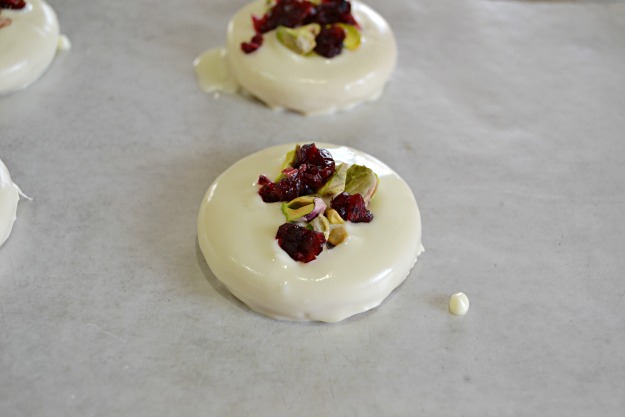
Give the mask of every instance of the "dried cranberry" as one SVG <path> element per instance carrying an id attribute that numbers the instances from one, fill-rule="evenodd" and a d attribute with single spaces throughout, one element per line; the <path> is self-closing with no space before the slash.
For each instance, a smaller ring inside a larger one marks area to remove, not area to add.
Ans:
<path id="1" fill-rule="evenodd" d="M 285 223 L 279 227 L 276 238 L 280 247 L 293 259 L 300 262 L 307 263 L 315 259 L 321 252 L 326 241 L 323 233 L 317 232 L 295 224 L 289 223 Z"/>
<path id="2" fill-rule="evenodd" d="M 251 53 L 255 51 L 261 46 L 262 46 L 263 40 L 263 36 L 260 34 L 256 34 L 251 40 L 250 42 L 245 42 L 241 44 L 241 49 L 247 54 Z"/>
<path id="3" fill-rule="evenodd" d="M 300 196 L 309 194 L 313 191 L 303 182 L 299 174 L 286 177 L 278 182 L 276 183 L 270 181 L 264 176 L 259 176 L 258 184 L 262 186 L 258 192 L 264 202 L 268 203 L 284 201 L 290 201 Z"/>
<path id="4" fill-rule="evenodd" d="M 308 1 L 294 0 L 278 0 L 276 4 L 261 18 L 252 17 L 253 24 L 256 31 L 260 33 L 265 33 L 274 29 L 280 26 L 284 26 L 292 28 L 302 25 L 306 19 L 314 11 L 314 4 Z"/>
<path id="5" fill-rule="evenodd" d="M 27 3 L 23 0 L 0 0 L 0 9 L 21 9 L 25 7 Z"/>
<path id="6" fill-rule="evenodd" d="M 297 147 L 295 158 L 293 164 L 282 171 L 283 177 L 279 182 L 275 183 L 271 182 L 267 177 L 261 175 L 258 180 L 258 184 L 262 186 L 258 193 L 265 202 L 289 201 L 297 197 L 312 194 L 324 184 L 332 175 L 335 171 L 335 163 L 330 152 L 325 149 L 320 149 L 313 143 Z"/>
<path id="7" fill-rule="evenodd" d="M 346 0 L 323 0 L 318 4 L 305 0 L 276 0 L 275 5 L 261 17 L 252 16 L 252 24 L 257 34 L 265 33 L 275 29 L 279 26 L 293 28 L 312 23 L 319 23 L 323 28 L 321 32 L 317 37 L 315 52 L 327 58 L 331 58 L 341 53 L 343 41 L 345 37 L 345 32 L 334 24 L 343 23 L 359 26 L 351 13 L 351 3 Z M 252 53 L 262 45 L 262 39 L 258 42 L 245 42 L 241 44 L 241 49 L 246 53 Z"/>
<path id="8" fill-rule="evenodd" d="M 351 6 L 349 2 L 345 1 L 339 1 L 335 2 L 324 2 L 317 6 L 314 17 L 314 22 L 324 25 L 325 24 L 331 24 L 335 23 L 342 22 L 342 17 L 346 14 L 350 14 Z"/>
<path id="9" fill-rule="evenodd" d="M 363 198 L 361 194 L 355 194 L 351 195 L 347 192 L 343 192 L 335 197 L 331 202 L 331 208 L 337 211 L 342 218 L 355 223 L 362 222 L 369 223 L 373 218 L 373 214 L 367 209 Z"/>
<path id="10" fill-rule="evenodd" d="M 351 5 L 349 1 L 343 0 L 323 0 L 315 9 L 311 15 L 306 19 L 305 23 L 318 23 L 322 25 L 338 23 L 344 23 L 359 26 L 351 13 Z"/>
<path id="11" fill-rule="evenodd" d="M 298 169 L 303 182 L 310 187 L 313 191 L 321 187 L 335 171 L 335 163 L 330 152 L 325 149 L 320 149 L 313 143 L 308 145 L 304 145 L 298 148 L 296 152 L 296 156 L 293 167 Z"/>
<path id="12" fill-rule="evenodd" d="M 272 183 L 269 179 L 269 178 L 263 175 L 260 175 L 258 181 L 257 181 L 259 185 L 263 186 L 264 185 L 270 184 Z"/>
<path id="13" fill-rule="evenodd" d="M 316 45 L 314 49 L 315 52 L 320 55 L 327 58 L 332 58 L 338 55 L 342 52 L 343 42 L 346 36 L 345 30 L 335 24 L 334 26 L 324 27 L 316 38 Z"/>

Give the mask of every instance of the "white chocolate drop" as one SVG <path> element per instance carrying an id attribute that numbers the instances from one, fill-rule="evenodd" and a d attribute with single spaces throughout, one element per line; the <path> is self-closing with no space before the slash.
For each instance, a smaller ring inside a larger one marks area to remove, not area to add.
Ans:
<path id="1" fill-rule="evenodd" d="M 455 315 L 462 316 L 466 314 L 469 308 L 470 303 L 468 297 L 464 293 L 460 292 L 452 295 L 450 299 L 449 305 L 449 309 L 451 313 Z"/>

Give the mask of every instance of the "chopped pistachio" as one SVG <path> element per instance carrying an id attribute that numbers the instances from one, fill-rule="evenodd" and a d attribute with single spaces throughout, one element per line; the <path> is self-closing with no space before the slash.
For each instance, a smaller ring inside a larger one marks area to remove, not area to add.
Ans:
<path id="1" fill-rule="evenodd" d="M 290 28 L 283 26 L 278 26 L 276 32 L 278 40 L 285 46 L 295 52 L 302 55 L 307 55 L 313 51 L 316 45 L 315 37 L 321 32 L 321 26 L 315 22 L 310 24 L 294 28 Z"/>
<path id="2" fill-rule="evenodd" d="M 319 195 L 326 196 L 335 195 L 340 193 L 344 191 L 349 165 L 345 163 L 342 163 L 336 168 L 334 173 L 318 191 Z"/>
<path id="3" fill-rule="evenodd" d="M 294 149 L 288 152 L 287 153 L 280 169 L 280 173 L 278 177 L 276 178 L 275 182 L 279 182 L 281 179 L 285 178 L 284 170 L 289 168 L 292 167 L 293 163 L 294 163 L 296 158 L 297 150 L 299 148 L 299 144 Z"/>
<path id="4" fill-rule="evenodd" d="M 285 159 L 281 168 L 281 170 L 292 166 L 294 161 L 296 157 L 297 147 L 292 150 L 286 153 Z"/>
<path id="5" fill-rule="evenodd" d="M 351 165 L 347 172 L 345 190 L 348 194 L 361 194 L 366 205 L 368 205 L 375 194 L 378 186 L 379 180 L 378 176 L 370 169 L 365 166 L 359 165 Z"/>
<path id="6" fill-rule="evenodd" d="M 292 209 L 288 207 L 287 203 L 283 203 L 281 207 L 282 211 L 286 218 L 287 222 L 294 222 L 306 216 L 311 213 L 314 209 L 314 204 L 310 204 L 296 209 Z"/>
<path id="7" fill-rule="evenodd" d="M 328 238 L 326 239 L 329 244 L 333 246 L 336 246 L 344 242 L 348 237 L 347 231 L 344 226 L 335 226 L 331 230 Z"/>
<path id="8" fill-rule="evenodd" d="M 320 214 L 324 212 L 326 208 L 326 205 L 322 198 L 311 196 L 301 196 L 287 203 L 283 203 L 281 207 L 282 211 L 288 222 L 303 221 L 310 221 Z"/>
<path id="9" fill-rule="evenodd" d="M 312 220 L 310 224 L 315 231 L 323 233 L 327 241 L 330 235 L 331 227 L 330 223 L 326 217 L 322 214 L 320 214 Z"/>
<path id="10" fill-rule="evenodd" d="M 344 221 L 340 215 L 336 210 L 330 208 L 325 211 L 325 215 L 331 224 L 342 224 L 345 222 Z"/>
<path id="11" fill-rule="evenodd" d="M 294 199 L 287 203 L 285 204 L 287 204 L 289 208 L 297 208 L 302 207 L 309 204 L 314 203 L 314 201 L 315 197 L 311 195 L 306 195 L 308 196 L 304 196 L 298 197 Z"/>
<path id="12" fill-rule="evenodd" d="M 337 25 L 342 28 L 345 32 L 346 36 L 343 42 L 343 46 L 349 50 L 353 51 L 357 49 L 360 45 L 361 41 L 361 37 L 360 30 L 356 26 L 344 23 L 338 23 Z"/>

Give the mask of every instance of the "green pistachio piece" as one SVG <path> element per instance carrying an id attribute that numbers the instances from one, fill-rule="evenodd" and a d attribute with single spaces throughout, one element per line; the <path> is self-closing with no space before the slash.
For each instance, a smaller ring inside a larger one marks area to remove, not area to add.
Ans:
<path id="1" fill-rule="evenodd" d="M 345 32 L 346 36 L 343 42 L 343 46 L 348 49 L 353 51 L 357 49 L 360 45 L 361 41 L 361 37 L 360 30 L 356 26 L 348 24 L 342 23 L 338 23 L 338 26 L 342 28 Z"/>
<path id="2" fill-rule="evenodd" d="M 280 173 L 279 175 L 274 182 L 278 182 L 284 178 L 285 176 L 283 172 L 286 169 L 292 166 L 295 160 L 297 151 L 299 147 L 299 145 L 297 145 L 294 149 L 288 152 L 287 153 L 280 169 Z"/>
<path id="3" fill-rule="evenodd" d="M 328 240 L 331 232 L 331 226 L 328 220 L 323 214 L 319 214 L 318 216 L 313 219 L 310 223 L 313 229 L 318 232 L 323 233 L 326 240 Z"/>
<path id="4" fill-rule="evenodd" d="M 334 226 L 330 232 L 328 237 L 326 239 L 328 243 L 332 246 L 336 246 L 344 242 L 348 237 L 347 231 L 344 226 Z"/>
<path id="5" fill-rule="evenodd" d="M 305 206 L 294 209 L 289 208 L 287 203 L 283 203 L 281 207 L 282 211 L 286 218 L 287 222 L 293 222 L 298 220 L 306 216 L 311 213 L 314 209 L 314 204 L 305 205 Z"/>
<path id="6" fill-rule="evenodd" d="M 340 193 L 344 191 L 349 165 L 342 162 L 335 170 L 334 174 L 330 177 L 327 181 L 318 191 L 319 195 L 326 196 L 335 195 Z"/>
<path id="7" fill-rule="evenodd" d="M 308 196 L 304 196 L 298 197 L 294 199 L 287 203 L 282 204 L 286 204 L 289 208 L 294 209 L 302 207 L 311 204 L 315 203 L 314 202 L 315 197 L 311 195 L 306 195 Z"/>
<path id="8" fill-rule="evenodd" d="M 299 221 L 305 221 L 307 222 L 312 220 L 326 210 L 326 205 L 322 198 L 311 196 L 302 196 L 304 197 L 299 197 L 287 203 L 283 203 L 281 209 L 288 222 Z"/>
<path id="9" fill-rule="evenodd" d="M 296 148 L 288 152 L 287 153 L 281 169 L 282 170 L 291 166 L 292 166 L 296 156 L 297 146 Z"/>
<path id="10" fill-rule="evenodd" d="M 312 212 L 315 208 L 314 201 L 314 197 L 310 196 L 305 196 L 303 197 L 299 197 L 287 203 L 282 203 L 281 208 L 282 211 L 285 216 L 287 221 L 290 222 L 296 221 L 306 216 Z"/>
<path id="11" fill-rule="evenodd" d="M 344 221 L 340 215 L 336 210 L 330 208 L 325 211 L 325 215 L 330 223 L 334 225 L 338 224 L 342 224 L 345 222 Z"/>
<path id="12" fill-rule="evenodd" d="M 316 45 L 315 37 L 319 34 L 321 29 L 320 25 L 316 23 L 310 24 L 295 28 L 290 28 L 283 26 L 278 26 L 276 32 L 278 40 L 285 46 L 295 52 L 302 55 L 306 55 L 312 52 Z"/>
<path id="13" fill-rule="evenodd" d="M 366 205 L 368 205 L 377 190 L 379 179 L 373 171 L 365 166 L 357 165 L 351 165 L 347 172 L 345 190 L 348 194 L 361 194 Z"/>

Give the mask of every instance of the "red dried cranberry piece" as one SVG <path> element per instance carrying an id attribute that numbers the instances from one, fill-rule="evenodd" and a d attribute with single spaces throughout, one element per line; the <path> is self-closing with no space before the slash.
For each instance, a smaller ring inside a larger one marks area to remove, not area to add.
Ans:
<path id="1" fill-rule="evenodd" d="M 263 36 L 260 34 L 256 34 L 251 40 L 250 42 L 245 42 L 241 44 L 241 48 L 243 52 L 247 54 L 251 53 L 255 51 L 261 46 L 262 46 L 263 40 Z"/>
<path id="2" fill-rule="evenodd" d="M 268 179 L 269 178 L 263 175 L 260 175 L 258 180 L 258 184 L 262 186 L 265 185 L 273 183 Z"/>
<path id="3" fill-rule="evenodd" d="M 323 234 L 292 223 L 285 223 L 279 227 L 276 238 L 280 247 L 293 259 L 300 262 L 307 263 L 315 259 L 321 252 L 326 241 Z"/>
<path id="4" fill-rule="evenodd" d="M 347 192 L 343 192 L 335 197 L 331 202 L 331 208 L 337 211 L 342 218 L 355 223 L 362 222 L 369 223 L 373 218 L 373 214 L 367 209 L 363 198 L 361 194 L 355 194 L 351 195 Z"/>
<path id="5" fill-rule="evenodd" d="M 263 33 L 262 30 L 267 24 L 268 16 L 266 13 L 264 16 L 260 17 L 260 18 L 253 15 L 252 16 L 252 21 L 254 29 L 256 33 Z"/>
<path id="6" fill-rule="evenodd" d="M 320 55 L 327 58 L 332 58 L 338 55 L 342 52 L 343 42 L 346 36 L 345 31 L 340 27 L 335 25 L 328 27 L 323 27 L 316 39 L 316 45 L 314 49 L 315 52 Z"/>
<path id="7" fill-rule="evenodd" d="M 261 187 L 259 193 L 264 202 L 290 201 L 296 197 L 312 194 L 326 182 L 335 171 L 335 163 L 330 152 L 325 149 L 320 149 L 314 144 L 305 145 L 298 147 L 292 166 L 287 168 L 282 171 L 284 177 L 279 182 L 275 183 L 271 182 L 268 178 L 263 175 L 259 176 L 258 183 Z"/>
<path id="8" fill-rule="evenodd" d="M 313 143 L 311 144 L 302 146 L 297 149 L 296 156 L 293 167 L 298 169 L 303 182 L 310 187 L 313 191 L 321 187 L 335 171 L 335 163 L 330 152 L 325 149 L 320 149 Z"/>
<path id="9" fill-rule="evenodd" d="M 252 18 L 255 30 L 260 33 L 265 33 L 274 29 L 280 26 L 284 26 L 292 28 L 302 25 L 306 19 L 314 10 L 314 4 L 305 0 L 278 0 L 277 4 L 272 7 L 263 17 L 259 18 L 254 17 Z"/>
<path id="10" fill-rule="evenodd" d="M 359 26 L 351 13 L 351 3 L 346 0 L 323 0 L 317 5 L 307 0 L 277 0 L 275 5 L 261 17 L 252 16 L 252 24 L 257 34 L 265 33 L 275 29 L 279 26 L 284 26 L 292 28 L 311 23 L 318 23 L 323 26 L 343 23 Z M 327 58 L 331 58 L 341 53 L 345 32 L 337 26 L 324 27 L 316 39 L 317 45 L 314 52 Z M 262 45 L 262 38 L 257 42 L 253 41 L 241 43 L 241 48 L 246 53 L 252 53 Z"/>
<path id="11" fill-rule="evenodd" d="M 261 46 L 256 44 L 245 42 L 241 44 L 241 49 L 244 53 L 249 54 L 257 50 L 257 49 Z"/>
<path id="12" fill-rule="evenodd" d="M 284 201 L 290 201 L 300 196 L 312 193 L 312 191 L 309 187 L 305 185 L 299 175 L 300 174 L 288 176 L 276 183 L 272 182 L 264 176 L 259 176 L 258 184 L 262 186 L 258 192 L 264 202 L 268 203 Z"/>
<path id="13" fill-rule="evenodd" d="M 26 2 L 23 0 L 0 0 L 0 9 L 22 9 L 26 6 Z"/>
<path id="14" fill-rule="evenodd" d="M 359 26 L 351 13 L 351 5 L 349 1 L 345 0 L 324 0 L 318 5 L 310 16 L 306 19 L 305 23 L 317 23 L 324 25 L 338 23 L 344 23 Z"/>
<path id="15" fill-rule="evenodd" d="M 331 24 L 335 23 L 342 22 L 343 15 L 350 14 L 351 6 L 349 2 L 342 0 L 344 1 L 326 2 L 322 3 L 317 6 L 315 16 L 314 18 L 315 22 L 323 25 L 326 24 Z"/>

